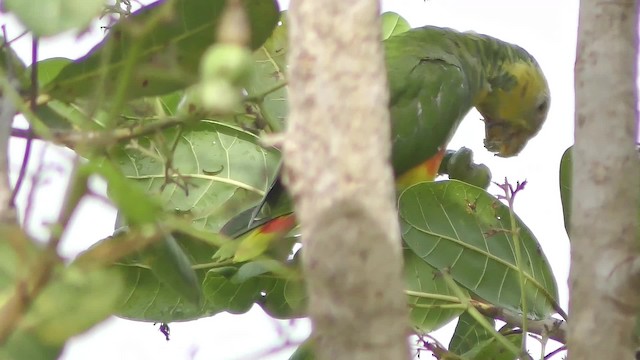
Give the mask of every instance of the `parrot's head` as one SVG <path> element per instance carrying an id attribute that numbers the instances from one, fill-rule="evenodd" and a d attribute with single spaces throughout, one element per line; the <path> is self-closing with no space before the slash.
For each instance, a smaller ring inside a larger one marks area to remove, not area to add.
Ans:
<path id="1" fill-rule="evenodd" d="M 487 80 L 489 89 L 478 103 L 476 107 L 484 118 L 485 126 L 485 147 L 498 156 L 505 157 L 515 156 L 522 150 L 529 140 L 537 134 L 546 118 L 550 103 L 550 97 L 548 85 L 543 72 L 533 58 L 527 58 L 508 63 L 503 63 L 497 76 Z"/>

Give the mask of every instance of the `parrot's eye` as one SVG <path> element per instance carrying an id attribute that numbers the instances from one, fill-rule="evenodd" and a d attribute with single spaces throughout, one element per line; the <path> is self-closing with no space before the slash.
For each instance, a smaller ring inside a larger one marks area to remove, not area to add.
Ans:
<path id="1" fill-rule="evenodd" d="M 537 112 L 542 113 L 546 112 L 549 104 L 547 100 L 545 98 L 537 107 Z"/>

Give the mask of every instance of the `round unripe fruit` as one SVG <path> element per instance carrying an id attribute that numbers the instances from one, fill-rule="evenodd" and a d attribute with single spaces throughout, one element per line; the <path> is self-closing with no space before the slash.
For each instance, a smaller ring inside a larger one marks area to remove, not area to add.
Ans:
<path id="1" fill-rule="evenodd" d="M 193 116 L 205 114 L 206 112 L 202 105 L 201 88 L 201 84 L 196 84 L 186 89 L 183 96 L 178 104 L 176 114 L 183 116 Z"/>
<path id="2" fill-rule="evenodd" d="M 467 183 L 486 190 L 489 186 L 491 182 L 492 175 L 490 169 L 484 164 L 479 164 L 474 166 L 469 175 L 466 179 L 460 179 Z"/>
<path id="3" fill-rule="evenodd" d="M 208 49 L 202 56 L 200 64 L 200 71 L 203 82 L 218 79 L 223 79 L 235 85 L 241 85 L 247 82 L 250 78 L 253 68 L 253 59 L 251 51 L 247 48 L 236 45 L 226 44 L 215 44 Z"/>
<path id="4" fill-rule="evenodd" d="M 202 105 L 206 110 L 216 114 L 229 114 L 234 112 L 241 104 L 242 99 L 241 92 L 239 88 L 231 84 L 228 80 L 219 78 L 202 82 L 200 85 L 201 92 L 200 93 L 201 98 L 200 100 Z"/>
<path id="5" fill-rule="evenodd" d="M 472 163 L 473 157 L 473 151 L 465 147 L 463 147 L 450 156 L 447 168 L 449 176 L 452 178 L 456 178 L 458 179 L 462 177 L 471 170 Z"/>

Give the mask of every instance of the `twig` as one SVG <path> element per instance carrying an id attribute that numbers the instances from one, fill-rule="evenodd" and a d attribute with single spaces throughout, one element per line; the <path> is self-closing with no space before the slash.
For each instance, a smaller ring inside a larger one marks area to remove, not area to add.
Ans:
<path id="1" fill-rule="evenodd" d="M 545 358 L 543 359 L 547 360 L 561 352 L 567 350 L 566 345 L 564 345 L 556 349 L 543 357 Z"/>
<path id="2" fill-rule="evenodd" d="M 504 191 L 504 195 L 497 196 L 498 198 L 507 200 L 510 214 L 510 224 L 514 246 L 516 265 L 518 269 L 518 273 L 520 285 L 521 304 L 522 314 L 522 324 L 521 329 L 526 335 L 527 331 L 527 317 L 526 280 L 523 266 L 524 264 L 522 257 L 521 240 L 515 218 L 514 205 L 517 193 L 525 188 L 527 182 L 526 180 L 521 183 L 517 181 L 515 190 L 505 177 L 504 184 L 496 184 Z M 523 336 L 521 345 L 522 351 L 526 351 L 526 336 Z"/>
<path id="3" fill-rule="evenodd" d="M 545 335 L 552 339 L 562 343 L 566 343 L 566 322 L 560 319 L 550 317 L 542 320 L 528 320 L 528 331 L 541 336 Z M 513 311 L 480 301 L 472 299 L 470 299 L 469 304 L 482 314 L 488 317 L 503 321 L 512 327 L 522 328 L 522 315 Z M 446 295 L 405 290 L 405 295 L 433 300 L 445 301 L 454 304 L 463 304 L 463 301 L 457 296 Z"/>
<path id="4" fill-rule="evenodd" d="M 185 123 L 192 119 L 185 117 L 169 117 L 145 125 L 141 125 L 133 127 L 125 127 L 101 131 L 51 131 L 49 140 L 72 148 L 87 144 L 97 147 L 103 147 L 126 141 L 158 131 Z M 28 130 L 22 129 L 11 129 L 11 137 L 27 138 L 29 134 Z M 41 138 L 37 136 L 33 137 L 37 139 Z"/>
<path id="5" fill-rule="evenodd" d="M 466 306 L 468 312 L 474 319 L 474 320 L 486 330 L 491 333 L 495 340 L 499 343 L 506 349 L 520 358 L 531 360 L 531 357 L 527 354 L 526 349 L 519 349 L 506 339 L 502 334 L 498 333 L 493 325 L 489 323 L 475 307 L 471 304 L 471 300 L 464 293 L 460 287 L 455 281 L 447 269 L 441 272 L 442 278 L 444 279 L 448 286 L 459 298 L 461 303 Z"/>
<path id="6" fill-rule="evenodd" d="M 560 319 L 550 317 L 542 320 L 527 320 L 528 332 L 537 334 L 543 336 L 547 336 L 552 339 L 562 343 L 566 343 L 566 322 Z M 517 327 L 522 329 L 522 315 L 503 308 L 488 304 L 475 300 L 470 300 L 470 302 L 481 314 L 504 322 L 513 327 Z"/>
<path id="7" fill-rule="evenodd" d="M 15 201 L 24 181 L 30 157 L 33 139 L 33 134 L 30 125 L 27 130 L 26 144 L 22 162 L 16 183 L 11 196 L 10 202 L 10 206 L 15 207 Z M 38 49 L 38 38 L 33 36 L 32 43 L 32 67 L 31 74 L 30 109 L 35 112 L 36 106 L 36 102 L 38 95 Z"/>
<path id="8" fill-rule="evenodd" d="M 16 217 L 15 210 L 11 205 L 11 188 L 9 174 L 9 169 L 8 152 L 10 135 L 13 119 L 16 113 L 16 108 L 14 99 L 7 95 L 19 85 L 13 67 L 13 60 L 10 56 L 11 52 L 8 48 L 6 54 L 7 54 L 6 63 L 7 65 L 5 82 L 0 85 L 2 92 L 2 97 L 0 101 L 0 197 L 0 218 L 2 222 L 15 222 Z M 6 33 L 3 35 L 6 40 Z M 4 46 L 8 46 L 5 42 Z M 2 29 L 5 32 L 4 26 Z"/>

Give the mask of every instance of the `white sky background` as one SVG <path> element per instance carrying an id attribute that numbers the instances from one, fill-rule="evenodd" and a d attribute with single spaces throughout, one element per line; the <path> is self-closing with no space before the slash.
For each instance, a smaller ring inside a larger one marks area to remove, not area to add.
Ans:
<path id="1" fill-rule="evenodd" d="M 383 2 L 383 11 L 396 11 L 408 20 L 412 26 L 434 25 L 487 34 L 520 45 L 536 57 L 549 81 L 552 101 L 547 123 L 518 157 L 507 159 L 495 157 L 483 148 L 484 129 L 479 115 L 473 110 L 460 127 L 449 147 L 455 149 L 464 146 L 474 149 L 475 161 L 487 164 L 492 171 L 494 181 L 500 181 L 506 176 L 511 182 L 527 179 L 526 191 L 517 194 L 516 211 L 537 237 L 554 270 L 560 291 L 561 303 L 566 310 L 569 261 L 569 243 L 564 229 L 558 184 L 559 163 L 564 150 L 573 143 L 573 72 L 579 0 L 399 0 Z M 267 354 L 270 350 L 281 348 L 287 339 L 300 342 L 309 333 L 310 325 L 305 319 L 292 322 L 274 321 L 255 307 L 245 315 L 222 314 L 192 322 L 171 324 L 171 341 L 167 342 L 152 324 L 131 322 L 116 318 L 109 319 L 86 334 L 72 340 L 63 354 L 63 360 L 101 359 L 287 359 L 291 351 Z M 32 154 L 31 175 L 43 158 L 46 184 L 39 192 L 29 227 L 42 237 L 47 233 L 46 222 L 54 222 L 66 183 L 72 155 L 67 151 L 51 147 L 46 149 L 37 145 Z M 103 202 L 93 200 L 84 202 L 73 222 L 71 230 L 62 245 L 65 256 L 72 256 L 96 241 L 111 234 L 116 210 Z M 99 40 L 103 32 L 95 29 L 78 39 L 69 35 L 41 41 L 40 59 L 59 56 L 73 58 L 83 55 Z M 11 153 L 12 169 L 16 174 L 22 160 L 24 140 L 12 140 Z M 30 38 L 26 37 L 12 45 L 26 63 L 30 62 Z M 0 24 L 6 24 L 9 40 L 21 32 L 13 17 L 0 14 Z M 455 326 L 454 322 L 436 333 L 436 337 L 446 346 Z M 105 192 L 104 184 L 95 182 L 95 189 Z M 22 190 L 19 204 L 24 204 L 26 191 Z M 290 1 L 280 1 L 284 8 Z M 498 193 L 497 188 L 493 187 L 488 191 Z M 29 181 L 22 189 L 30 189 Z"/>

